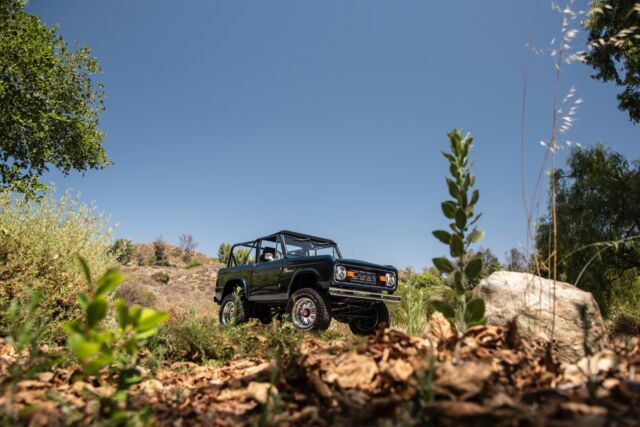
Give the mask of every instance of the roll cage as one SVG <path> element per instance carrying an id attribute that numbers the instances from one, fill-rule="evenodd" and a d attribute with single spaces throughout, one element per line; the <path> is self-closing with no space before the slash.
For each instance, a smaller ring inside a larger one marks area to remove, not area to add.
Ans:
<path id="1" fill-rule="evenodd" d="M 273 241 L 281 247 L 284 258 L 289 258 L 291 257 L 287 254 L 286 243 L 284 236 L 288 236 L 303 240 L 308 240 L 316 243 L 334 247 L 337 254 L 341 260 L 342 256 L 337 243 L 333 240 L 305 234 L 286 230 L 284 230 L 274 234 L 262 237 L 252 241 L 243 242 L 234 244 L 231 249 L 227 267 L 234 267 L 247 264 L 248 259 L 245 259 L 244 264 L 238 264 L 234 254 L 237 247 L 244 247 L 254 249 L 256 250 L 254 256 L 254 263 L 257 263 L 262 255 L 262 249 L 261 247 L 262 241 Z"/>

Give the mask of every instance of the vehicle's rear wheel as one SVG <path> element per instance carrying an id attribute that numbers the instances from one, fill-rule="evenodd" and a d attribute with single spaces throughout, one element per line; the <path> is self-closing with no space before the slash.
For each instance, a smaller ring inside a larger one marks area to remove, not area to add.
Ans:
<path id="1" fill-rule="evenodd" d="M 380 323 L 385 323 L 386 327 L 390 326 L 390 314 L 386 305 L 382 302 L 377 302 L 370 307 L 365 314 L 365 316 L 357 318 L 348 323 L 352 332 L 356 335 L 369 335 L 375 332 L 376 329 Z"/>
<path id="2" fill-rule="evenodd" d="M 220 306 L 219 315 L 219 320 L 222 325 L 240 324 L 246 322 L 248 319 L 249 308 L 246 299 L 235 293 L 229 293 L 224 297 Z"/>
<path id="3" fill-rule="evenodd" d="M 297 290 L 293 293 L 288 302 L 286 311 L 295 327 L 300 330 L 306 331 L 317 330 L 326 330 L 329 326 L 331 322 L 331 316 L 328 301 L 319 293 L 315 290 L 310 288 L 305 288 Z"/>

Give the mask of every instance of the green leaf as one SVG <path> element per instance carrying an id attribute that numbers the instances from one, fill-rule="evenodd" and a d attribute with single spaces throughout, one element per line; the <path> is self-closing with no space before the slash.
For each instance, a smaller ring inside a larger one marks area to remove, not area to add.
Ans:
<path id="1" fill-rule="evenodd" d="M 468 327 L 470 327 L 478 325 L 482 325 L 486 324 L 488 318 L 484 317 L 479 320 L 470 322 L 466 322 Z"/>
<path id="2" fill-rule="evenodd" d="M 467 221 L 467 216 L 464 210 L 459 208 L 456 212 L 455 217 L 456 225 L 461 231 L 465 228 Z"/>
<path id="3" fill-rule="evenodd" d="M 96 297 L 100 297 L 106 294 L 110 291 L 115 288 L 123 281 L 124 277 L 120 272 L 119 268 L 115 267 L 108 270 L 104 275 L 99 278 L 97 282 L 98 288 L 95 295 Z"/>
<path id="4" fill-rule="evenodd" d="M 446 258 L 442 257 L 437 257 L 439 258 L 433 258 L 432 262 L 433 262 L 434 266 L 440 271 L 447 274 L 452 272 L 454 268 L 450 261 Z"/>
<path id="5" fill-rule="evenodd" d="M 459 271 L 455 271 L 454 275 L 453 273 L 453 278 L 454 288 L 458 294 L 461 294 L 465 292 L 465 289 L 461 272 Z"/>
<path id="6" fill-rule="evenodd" d="M 442 230 L 435 230 L 437 231 L 433 231 L 433 235 L 440 241 L 445 244 L 449 245 L 450 243 L 451 235 L 449 232 Z"/>
<path id="7" fill-rule="evenodd" d="M 116 300 L 116 315 L 118 320 L 119 326 L 124 330 L 129 323 L 129 308 L 126 303 L 121 299 Z"/>
<path id="8" fill-rule="evenodd" d="M 467 239 L 469 243 L 475 243 L 479 241 L 484 237 L 485 233 L 484 231 L 479 230 L 475 229 L 472 233 L 470 233 Z"/>
<path id="9" fill-rule="evenodd" d="M 483 299 L 477 298 L 479 299 L 474 299 L 467 303 L 465 308 L 464 317 L 465 321 L 467 324 L 481 321 L 484 317 L 485 311 L 485 303 Z"/>
<path id="10" fill-rule="evenodd" d="M 447 177 L 446 179 L 449 191 L 449 193 L 453 198 L 457 199 L 460 195 L 460 191 L 456 183 L 451 178 Z"/>
<path id="11" fill-rule="evenodd" d="M 87 316 L 87 323 L 89 328 L 93 328 L 106 316 L 107 306 L 107 302 L 104 298 L 94 299 L 94 300 L 90 302 L 86 310 Z"/>
<path id="12" fill-rule="evenodd" d="M 451 237 L 450 244 L 450 253 L 452 257 L 460 257 L 464 252 L 464 247 L 463 242 L 459 235 L 454 233 Z"/>
<path id="13" fill-rule="evenodd" d="M 139 370 L 135 368 L 131 368 L 120 371 L 120 375 L 118 381 L 118 390 L 125 390 L 129 388 L 133 385 L 140 383 L 143 379 L 141 375 Z"/>
<path id="14" fill-rule="evenodd" d="M 446 318 L 451 320 L 455 318 L 455 312 L 453 308 L 448 302 L 439 300 L 432 300 L 431 303 L 434 309 L 437 311 L 441 312 Z"/>
<path id="15" fill-rule="evenodd" d="M 84 369 L 85 373 L 90 374 L 95 374 L 103 368 L 115 362 L 113 356 L 107 353 L 102 353 L 85 364 Z"/>
<path id="16" fill-rule="evenodd" d="M 470 279 L 474 279 L 478 276 L 482 269 L 483 262 L 481 257 L 475 257 L 469 261 L 465 269 L 465 275 Z"/>
<path id="17" fill-rule="evenodd" d="M 161 312 L 146 308 L 143 308 L 141 314 L 135 327 L 137 332 L 143 332 L 147 330 L 155 328 L 168 319 L 168 313 L 164 312 Z"/>
<path id="18" fill-rule="evenodd" d="M 83 310 L 87 311 L 86 310 L 90 302 L 86 294 L 82 293 L 78 293 L 77 296 L 78 301 Z"/>
<path id="19" fill-rule="evenodd" d="M 82 270 L 86 281 L 88 282 L 86 283 L 92 284 L 93 283 L 89 266 L 87 262 L 83 257 L 78 255 L 78 259 L 81 265 Z"/>
<path id="20" fill-rule="evenodd" d="M 457 179 L 461 178 L 460 177 L 460 172 L 455 163 L 452 163 L 450 166 L 450 172 L 452 176 L 453 177 Z"/>
<path id="21" fill-rule="evenodd" d="M 475 205 L 479 199 L 479 189 L 478 191 L 477 189 L 473 191 L 470 203 L 470 205 Z"/>
<path id="22" fill-rule="evenodd" d="M 80 334 L 74 333 L 69 337 L 68 341 L 68 345 L 70 349 L 79 360 L 83 361 L 97 353 L 100 349 L 100 343 L 88 341 Z"/>
<path id="23" fill-rule="evenodd" d="M 456 209 L 456 205 L 455 202 L 451 201 L 446 201 L 441 204 L 441 205 L 443 213 L 447 218 L 451 219 L 455 218 Z"/>

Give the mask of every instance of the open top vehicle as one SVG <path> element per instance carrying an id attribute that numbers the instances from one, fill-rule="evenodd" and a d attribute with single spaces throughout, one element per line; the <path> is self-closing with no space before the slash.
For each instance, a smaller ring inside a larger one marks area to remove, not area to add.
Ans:
<path id="1" fill-rule="evenodd" d="M 393 295 L 397 288 L 398 273 L 396 268 L 343 258 L 337 244 L 332 240 L 290 231 L 281 231 L 252 241 L 236 244 L 232 247 L 227 267 L 220 270 L 217 279 L 214 300 L 220 304 L 219 316 L 221 324 L 241 323 L 253 317 L 268 325 L 275 316 L 288 315 L 294 326 L 301 330 L 327 330 L 332 319 L 348 324 L 353 333 L 361 335 L 370 334 L 382 323 L 390 326 L 390 314 L 385 302 L 399 302 L 400 296 Z"/>

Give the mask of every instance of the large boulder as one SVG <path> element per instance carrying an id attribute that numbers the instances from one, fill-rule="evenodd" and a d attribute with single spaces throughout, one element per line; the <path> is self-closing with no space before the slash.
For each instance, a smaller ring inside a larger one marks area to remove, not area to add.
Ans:
<path id="1" fill-rule="evenodd" d="M 531 339 L 549 341 L 552 333 L 553 317 L 554 281 L 530 274 L 500 271 L 481 281 L 474 291 L 475 296 L 485 299 L 488 323 L 503 326 L 512 319 L 517 317 L 519 329 L 522 335 Z M 572 362 L 584 356 L 583 345 L 583 328 L 578 311 L 578 306 L 585 304 L 588 309 L 588 316 L 591 324 L 589 341 L 592 349 L 599 350 L 606 344 L 605 327 L 597 303 L 591 294 L 567 283 L 555 281 L 555 325 L 553 332 L 555 355 L 560 361 Z"/>

